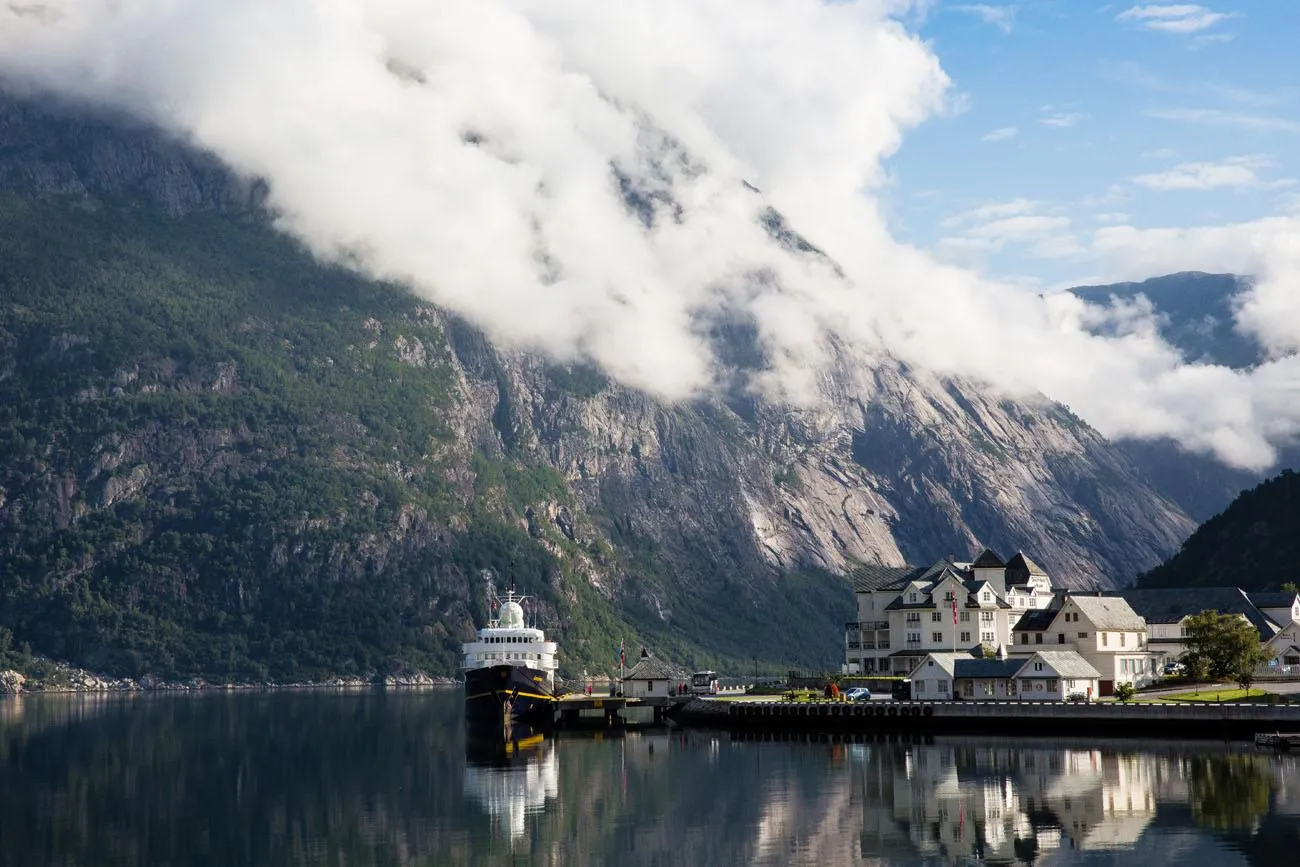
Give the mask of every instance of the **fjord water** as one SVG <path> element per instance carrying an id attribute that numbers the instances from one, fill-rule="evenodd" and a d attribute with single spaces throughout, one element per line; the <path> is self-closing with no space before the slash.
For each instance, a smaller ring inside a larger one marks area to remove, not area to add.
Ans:
<path id="1" fill-rule="evenodd" d="M 1295 759 L 1255 753 L 1248 745 L 941 738 L 929 743 L 746 742 L 713 732 L 563 736 L 509 751 L 465 744 L 461 693 L 451 692 L 308 692 L 0 697 L 0 863 L 7 865 L 419 865 L 962 864 L 968 863 L 1293 865 L 1300 862 L 1300 767 Z"/>

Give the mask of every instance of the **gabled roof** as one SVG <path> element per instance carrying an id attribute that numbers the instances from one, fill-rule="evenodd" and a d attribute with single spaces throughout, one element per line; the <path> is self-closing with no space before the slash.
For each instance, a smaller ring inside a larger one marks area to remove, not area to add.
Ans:
<path id="1" fill-rule="evenodd" d="M 954 674 L 958 678 L 986 678 L 1011 679 L 1024 666 L 1024 660 L 1019 658 L 1007 659 L 983 659 L 967 658 L 956 660 Z"/>
<path id="2" fill-rule="evenodd" d="M 1021 666 L 1027 668 L 1030 663 L 1036 660 L 1042 661 L 1056 672 L 1060 677 L 1071 678 L 1096 679 L 1102 675 L 1076 651 L 1055 651 L 1043 650 L 1035 653 Z"/>
<path id="3" fill-rule="evenodd" d="M 971 660 L 975 658 L 971 652 L 928 651 L 925 656 L 909 674 L 909 678 L 914 675 L 924 667 L 927 667 L 928 660 L 933 660 L 936 666 L 942 669 L 947 675 L 952 676 L 955 664 L 960 660 Z"/>
<path id="4" fill-rule="evenodd" d="M 993 585 L 986 581 L 977 581 L 971 580 L 963 584 L 969 595 L 964 607 L 975 609 L 982 608 L 987 604 L 992 607 L 1001 608 L 1008 608 L 1012 606 L 1004 600 Z M 979 597 L 985 588 L 991 589 L 993 597 L 993 603 L 982 603 Z"/>
<path id="5" fill-rule="evenodd" d="M 1033 576 L 1048 577 L 1047 572 L 1022 552 L 1018 552 L 1006 563 L 1006 575 L 1008 583 L 1014 583 L 1018 584 L 1027 583 L 1029 578 Z"/>
<path id="6" fill-rule="evenodd" d="M 863 564 L 850 571 L 849 577 L 853 585 L 854 592 L 867 592 L 879 590 L 898 589 L 920 576 L 925 571 L 924 567 L 904 566 L 886 566 L 875 564 Z"/>
<path id="7" fill-rule="evenodd" d="M 1046 609 L 1035 609 L 1026 611 L 1013 627 L 1013 631 L 1042 631 L 1048 629 L 1058 613 L 1060 609 L 1048 608 Z"/>
<path id="8" fill-rule="evenodd" d="M 1140 631 L 1146 629 L 1146 623 L 1142 617 L 1133 610 L 1125 599 L 1117 597 L 1083 596 L 1070 595 L 1067 600 L 1074 603 L 1097 630 L 1123 630 Z"/>
<path id="9" fill-rule="evenodd" d="M 643 656 L 631 670 L 627 672 L 623 679 L 624 681 L 637 680 L 680 680 L 689 676 L 687 672 L 667 662 L 652 656 Z"/>
<path id="10" fill-rule="evenodd" d="M 936 605 L 932 597 L 927 594 L 919 601 L 914 603 L 906 602 L 903 594 L 885 606 L 885 611 L 908 610 L 935 609 Z"/>
<path id="11" fill-rule="evenodd" d="M 1243 590 L 1233 587 L 1214 588 L 1177 588 L 1143 589 L 1127 588 L 1115 591 L 1106 591 L 1107 596 L 1120 597 L 1149 623 L 1175 624 L 1187 616 L 1208 610 L 1244 615 L 1265 639 L 1277 633 L 1277 627 L 1252 601 Z M 1077 602 L 1087 597 L 1071 596 Z"/>
<path id="12" fill-rule="evenodd" d="M 999 555 L 986 547 L 971 565 L 971 569 L 992 568 L 1004 568 L 1006 565 Z"/>

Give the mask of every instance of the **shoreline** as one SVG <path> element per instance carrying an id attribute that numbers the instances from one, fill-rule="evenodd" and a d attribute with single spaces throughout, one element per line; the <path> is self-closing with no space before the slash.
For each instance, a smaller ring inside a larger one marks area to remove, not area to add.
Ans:
<path id="1" fill-rule="evenodd" d="M 239 691 L 403 689 L 449 689 L 459 686 L 460 682 L 450 677 L 429 675 L 422 672 L 398 675 L 355 677 L 334 677 L 316 681 L 277 682 L 273 681 L 214 683 L 200 677 L 173 681 L 147 674 L 138 678 L 117 678 L 99 675 L 61 663 L 50 661 L 55 671 L 43 678 L 30 677 L 13 670 L 0 671 L 0 697 L 9 695 L 70 694 L 123 694 L 177 692 L 230 692 Z"/>

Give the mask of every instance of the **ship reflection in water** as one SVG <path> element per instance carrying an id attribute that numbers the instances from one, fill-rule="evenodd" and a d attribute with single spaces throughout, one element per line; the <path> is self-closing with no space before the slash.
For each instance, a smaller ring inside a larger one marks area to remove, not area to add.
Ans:
<path id="1" fill-rule="evenodd" d="M 526 817 L 544 812 L 548 803 L 559 797 L 559 766 L 555 742 L 525 726 L 514 726 L 506 730 L 502 739 L 467 739 L 463 786 L 465 795 L 478 803 L 493 820 L 495 836 L 518 840 L 526 832 Z"/>

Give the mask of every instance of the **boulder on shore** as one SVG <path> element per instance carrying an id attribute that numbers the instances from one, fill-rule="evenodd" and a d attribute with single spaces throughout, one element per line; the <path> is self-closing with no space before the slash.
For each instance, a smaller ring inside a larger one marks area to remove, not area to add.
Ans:
<path id="1" fill-rule="evenodd" d="M 16 694 L 22 692 L 26 679 L 21 673 L 11 670 L 0 672 L 0 694 Z"/>

